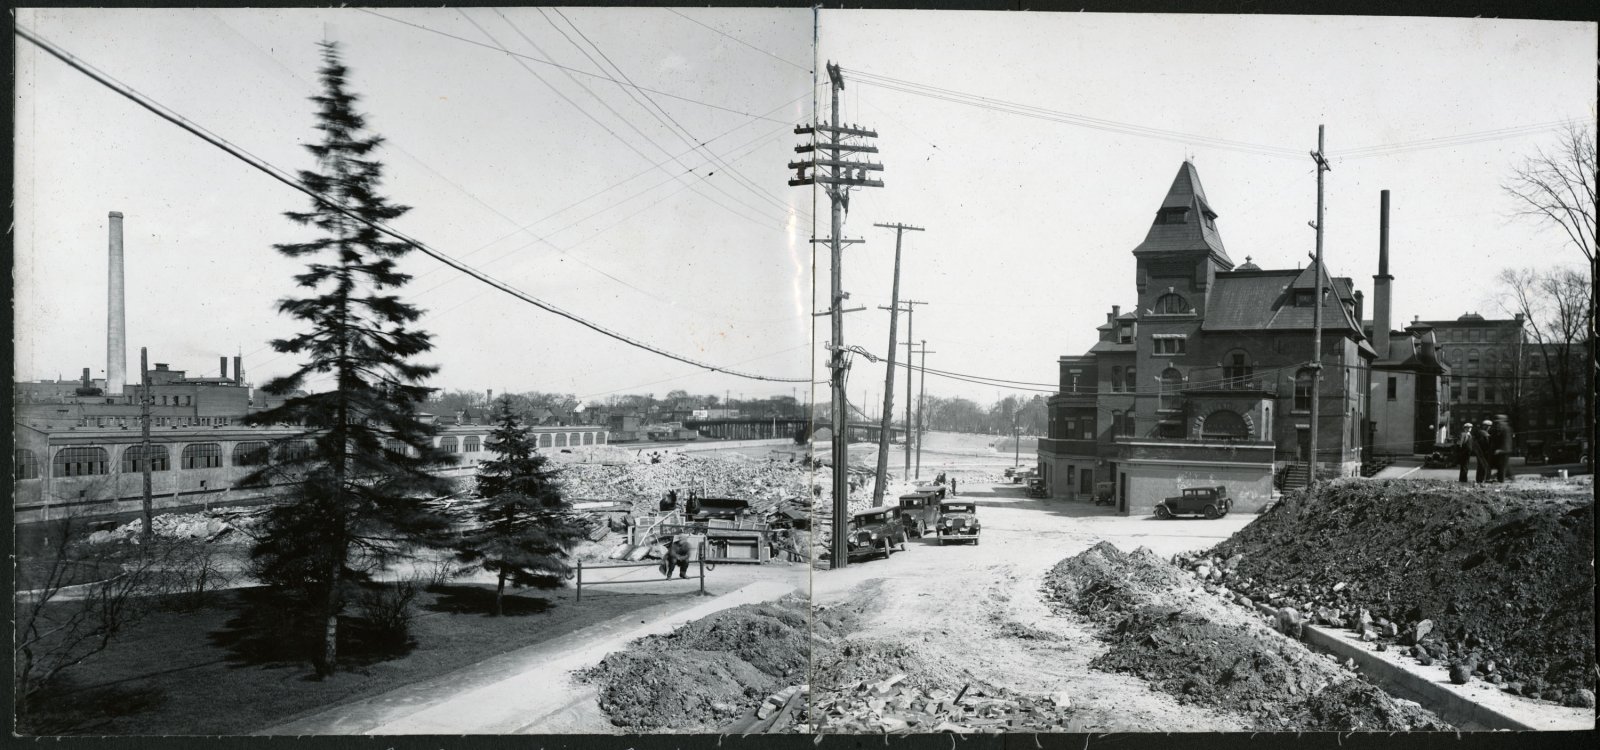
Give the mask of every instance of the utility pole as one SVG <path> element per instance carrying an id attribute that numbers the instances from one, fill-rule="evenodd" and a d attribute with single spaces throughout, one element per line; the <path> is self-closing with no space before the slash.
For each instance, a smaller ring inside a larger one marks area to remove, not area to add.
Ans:
<path id="1" fill-rule="evenodd" d="M 142 496 L 142 533 L 143 541 L 147 546 L 153 539 L 152 447 L 151 440 L 151 401 L 147 351 L 147 347 L 141 347 L 141 387 L 140 391 L 141 413 L 141 450 Z"/>
<path id="2" fill-rule="evenodd" d="M 1014 418 L 1013 430 L 1014 434 L 1014 470 L 1020 467 L 1020 425 L 1015 415 Z"/>
<path id="3" fill-rule="evenodd" d="M 847 439 L 848 422 L 845 387 L 846 360 L 843 339 L 843 303 L 847 296 L 842 290 L 842 248 L 849 240 L 842 239 L 844 214 L 848 209 L 848 192 L 851 187 L 883 187 L 881 180 L 868 179 L 867 172 L 882 171 L 883 165 L 846 159 L 843 155 L 877 153 L 877 147 L 860 142 L 846 142 L 850 138 L 877 138 L 875 131 L 840 125 L 839 116 L 839 96 L 845 85 L 840 66 L 830 62 L 826 66 L 831 92 L 831 124 L 802 125 L 795 128 L 796 135 L 812 135 L 812 143 L 795 146 L 796 153 L 811 154 L 809 161 L 789 162 L 788 168 L 796 170 L 796 177 L 787 181 L 790 186 L 822 185 L 831 201 L 831 232 L 829 239 L 812 241 L 830 244 L 831 276 L 830 303 L 827 313 L 831 319 L 830 360 L 832 401 L 833 513 L 830 552 L 831 568 L 844 568 L 848 563 L 847 530 L 849 517 Z M 819 141 L 818 134 L 825 134 L 826 140 Z"/>
<path id="4" fill-rule="evenodd" d="M 1325 156 L 1325 126 L 1319 125 L 1317 150 L 1310 153 L 1317 167 L 1317 219 L 1313 225 L 1315 229 L 1315 256 L 1314 263 L 1317 267 L 1313 303 L 1313 325 L 1314 333 L 1312 362 L 1310 368 L 1312 372 L 1308 483 L 1313 485 L 1317 481 L 1320 393 L 1322 362 L 1322 312 L 1324 304 L 1324 262 L 1323 251 L 1325 207 L 1324 196 L 1324 173 L 1331 170 Z"/>
<path id="5" fill-rule="evenodd" d="M 917 353 L 921 355 L 919 369 L 920 394 L 918 398 L 918 404 L 916 422 L 917 441 L 914 477 L 920 479 L 920 460 L 923 440 L 922 435 L 924 428 L 924 419 L 926 368 L 926 355 L 930 353 L 926 348 L 926 340 L 921 340 L 919 349 Z"/>
<path id="6" fill-rule="evenodd" d="M 889 224 L 875 224 L 876 227 L 895 229 L 896 233 L 894 272 L 892 287 L 891 306 L 887 308 L 891 313 L 885 383 L 884 402 L 881 416 L 877 466 L 873 497 L 873 507 L 881 506 L 886 483 L 889 437 L 892 425 L 894 370 L 897 347 L 897 321 L 899 306 L 899 289 L 902 240 L 904 231 L 926 231 L 922 228 L 899 223 Z"/>
<path id="7" fill-rule="evenodd" d="M 907 300 L 902 303 L 906 305 L 908 325 L 906 345 L 908 352 L 906 364 L 906 397 L 905 430 L 906 434 L 904 464 L 904 475 L 908 477 L 912 476 L 912 460 L 911 456 L 912 442 L 920 436 L 914 436 L 912 416 L 912 376 L 915 369 L 911 365 L 911 355 L 914 344 L 913 340 L 914 306 L 928 303 L 921 301 Z"/>

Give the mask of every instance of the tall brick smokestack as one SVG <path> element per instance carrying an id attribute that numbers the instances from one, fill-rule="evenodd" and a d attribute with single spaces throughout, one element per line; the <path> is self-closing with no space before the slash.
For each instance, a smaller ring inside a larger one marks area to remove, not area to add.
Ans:
<path id="1" fill-rule="evenodd" d="M 109 251 L 108 300 L 106 396 L 122 396 L 125 380 L 126 352 L 125 333 L 123 214 L 113 210 L 109 215 Z"/>
<path id="2" fill-rule="evenodd" d="M 220 377 L 224 379 L 228 378 L 228 358 L 225 356 L 219 356 Z"/>
<path id="3" fill-rule="evenodd" d="M 233 359 L 233 379 L 236 385 L 243 385 L 242 362 L 242 356 L 235 356 Z"/>
<path id="4" fill-rule="evenodd" d="M 1392 277 L 1389 273 L 1389 222 L 1390 190 L 1381 190 L 1380 195 L 1380 210 L 1379 265 L 1378 274 L 1374 276 L 1373 345 L 1380 357 L 1387 359 L 1390 345 Z"/>

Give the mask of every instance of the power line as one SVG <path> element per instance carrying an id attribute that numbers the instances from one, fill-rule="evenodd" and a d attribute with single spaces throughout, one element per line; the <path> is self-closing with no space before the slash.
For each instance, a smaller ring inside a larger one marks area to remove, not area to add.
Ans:
<path id="1" fill-rule="evenodd" d="M 621 87 L 626 94 L 671 133 L 686 145 L 698 148 L 694 135 L 648 94 Z M 809 214 L 799 210 L 765 190 L 708 150 L 707 155 L 736 183 L 758 197 L 774 205 L 787 214 L 802 215 L 809 220 Z M 583 33 L 581 29 L 558 8 L 553 11 L 608 64 L 615 73 L 632 85 L 632 79 L 603 50 L 599 45 Z M 537 9 L 543 18 L 571 44 L 603 72 L 606 68 L 553 22 L 542 8 Z M 511 21 L 496 9 L 496 13 L 514 27 Z"/>
<path id="2" fill-rule="evenodd" d="M 433 258 L 521 300 L 626 344 L 672 359 L 712 371 L 761 381 L 809 383 L 810 378 L 780 378 L 744 373 L 702 362 L 670 352 L 606 328 L 499 281 L 381 222 L 366 219 L 341 203 L 306 186 L 289 174 L 187 119 L 52 44 L 19 25 L 14 28 L 14 32 L 63 62 L 120 95 L 280 182 L 378 231 L 418 249 Z"/>
<path id="3" fill-rule="evenodd" d="M 672 8 L 665 8 L 667 11 L 720 35 L 774 59 L 808 73 L 814 72 L 811 67 L 798 64 L 776 55 L 755 45 L 745 41 L 723 31 L 688 16 Z"/>
<path id="4" fill-rule="evenodd" d="M 1150 127 L 1003 100 L 850 69 L 860 83 L 986 109 L 1126 134 L 1256 153 L 1262 155 L 1283 157 L 1298 156 L 1297 149 L 1244 142 Z"/>
<path id="5" fill-rule="evenodd" d="M 529 61 L 562 69 L 574 73 L 615 83 L 619 82 L 606 76 L 593 74 L 546 60 L 504 50 L 473 40 L 420 24 L 384 15 L 366 8 L 356 8 L 355 10 L 384 19 L 476 46 L 496 51 Z M 753 118 L 788 124 L 786 121 L 749 113 L 667 92 L 640 86 L 633 86 L 640 90 L 718 110 Z"/>
<path id="6" fill-rule="evenodd" d="M 508 55 L 525 71 L 592 122 L 647 162 L 651 158 L 640 149 L 603 122 L 595 115 L 577 103 L 525 63 L 520 56 L 516 56 L 489 32 L 468 15 L 464 9 L 457 9 L 461 16 L 482 33 L 496 48 Z M 574 79 L 568 71 L 568 78 L 581 88 L 648 143 L 672 158 L 670 153 L 642 131 L 629 120 L 618 113 L 607 103 L 586 86 Z M 766 227 L 762 221 L 750 217 L 725 204 L 698 193 L 723 209 L 742 219 Z M 763 219 L 775 218 L 743 203 L 722 191 L 734 203 L 761 214 Z M 537 50 L 543 51 L 514 25 L 512 29 Z M 682 175 L 674 173 L 674 178 L 681 179 Z"/>

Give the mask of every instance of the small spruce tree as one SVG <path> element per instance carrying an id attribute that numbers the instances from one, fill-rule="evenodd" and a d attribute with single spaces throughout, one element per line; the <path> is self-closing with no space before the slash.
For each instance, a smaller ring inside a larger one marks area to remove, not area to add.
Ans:
<path id="1" fill-rule="evenodd" d="M 556 588 L 568 570 L 567 555 L 582 537 L 582 531 L 563 496 L 546 457 L 536 452 L 532 438 L 513 409 L 510 398 L 502 398 L 498 423 L 485 447 L 495 458 L 480 463 L 477 484 L 484 503 L 474 511 L 480 525 L 463 539 L 458 555 L 465 562 L 474 563 L 497 576 L 495 615 L 502 615 L 504 591 L 508 582 L 514 587 Z"/>
<path id="2" fill-rule="evenodd" d="M 262 581 L 297 592 L 322 624 L 321 643 L 312 656 L 319 677 L 337 669 L 338 621 L 352 588 L 406 546 L 445 529 L 447 519 L 432 509 L 426 498 L 449 493 L 448 483 L 429 472 L 454 460 L 433 445 L 434 428 L 417 415 L 430 390 L 417 384 L 438 370 L 411 360 L 432 348 L 429 334 L 409 328 L 422 313 L 392 293 L 411 279 L 396 268 L 396 260 L 414 248 L 408 243 L 390 241 L 367 221 L 391 221 L 410 209 L 390 202 L 378 192 L 383 165 L 370 157 L 383 140 L 366 132 L 364 118 L 353 109 L 358 97 L 346 89 L 346 71 L 335 43 L 323 43 L 322 93 L 315 98 L 321 141 L 305 146 L 317 158 L 317 169 L 298 173 L 304 185 L 350 209 L 362 222 L 315 198 L 309 211 L 285 213 L 294 223 L 314 228 L 316 239 L 274 246 L 289 258 L 309 258 L 306 271 L 294 277 L 305 296 L 280 300 L 278 310 L 307 326 L 301 334 L 271 342 L 276 351 L 306 358 L 296 370 L 264 385 L 266 393 L 290 397 L 280 406 L 252 415 L 250 423 L 302 425 L 306 434 L 274 445 L 266 465 L 246 481 L 293 479 L 282 502 L 269 511 L 252 554 L 253 570 Z M 332 389 L 308 395 L 300 390 L 310 375 L 331 376 Z"/>

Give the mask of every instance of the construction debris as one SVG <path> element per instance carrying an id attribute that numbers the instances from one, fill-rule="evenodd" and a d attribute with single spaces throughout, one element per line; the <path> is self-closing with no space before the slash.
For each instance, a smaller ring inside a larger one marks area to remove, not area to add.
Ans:
<path id="1" fill-rule="evenodd" d="M 1594 554 L 1594 501 L 1591 480 L 1567 481 L 1522 480 L 1510 485 L 1469 485 L 1434 480 L 1338 481 L 1292 495 L 1207 554 L 1174 560 L 1195 574 L 1218 559 L 1239 559 L 1231 575 L 1210 585 L 1224 594 L 1300 611 L 1317 624 L 1350 629 L 1376 648 L 1405 648 L 1420 663 L 1451 667 L 1452 679 L 1487 681 L 1513 693 L 1580 706 L 1595 685 Z"/>
<path id="2" fill-rule="evenodd" d="M 687 624 L 670 634 L 639 639 L 622 651 L 607 656 L 598 665 L 579 674 L 579 678 L 598 686 L 600 707 L 616 726 L 639 732 L 680 732 L 713 731 L 754 716 L 763 721 L 782 713 L 783 723 L 753 731 L 789 732 L 804 720 L 805 685 L 813 633 L 826 637 L 830 626 L 825 618 L 809 619 L 807 602 L 794 596 L 776 602 L 736 607 Z M 761 717 L 762 706 L 770 704 L 776 708 Z"/>
<path id="3" fill-rule="evenodd" d="M 1447 725 L 1413 702 L 1397 700 L 1336 664 L 1332 658 L 1310 651 L 1293 636 L 1305 619 L 1291 607 L 1279 608 L 1270 626 L 1252 611 L 1237 608 L 1211 592 L 1221 590 L 1195 567 L 1189 574 L 1142 548 L 1129 555 L 1105 541 L 1079 555 L 1060 562 L 1047 577 L 1046 591 L 1056 607 L 1088 618 L 1100 626 L 1111 648 L 1092 663 L 1096 668 L 1133 674 L 1186 703 L 1209 705 L 1250 716 L 1262 729 L 1407 731 L 1446 729 Z M 1209 563 L 1227 570 L 1225 560 Z"/>

